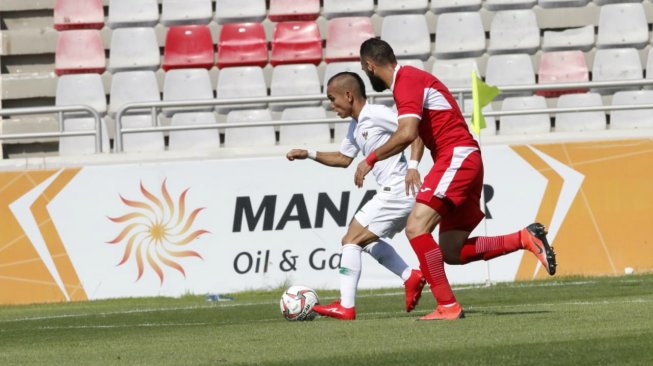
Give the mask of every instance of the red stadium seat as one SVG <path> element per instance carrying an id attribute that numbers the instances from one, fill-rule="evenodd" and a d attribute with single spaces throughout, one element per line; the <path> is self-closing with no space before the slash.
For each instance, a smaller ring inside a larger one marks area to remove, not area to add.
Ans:
<path id="1" fill-rule="evenodd" d="M 217 66 L 220 68 L 236 66 L 257 66 L 264 67 L 268 62 L 268 50 L 265 32 L 262 23 L 230 23 L 222 26 L 218 43 L 218 57 Z"/>
<path id="2" fill-rule="evenodd" d="M 541 56 L 539 70 L 539 84 L 570 83 L 585 82 L 589 81 L 589 72 L 583 51 L 566 51 L 544 52 Z M 588 92 L 588 89 L 553 90 L 544 90 L 536 92 L 537 95 L 541 95 L 547 97 L 557 97 L 563 94 L 578 93 Z"/>
<path id="3" fill-rule="evenodd" d="M 320 0 L 304 0 L 300 1 L 294 0 L 270 0 L 269 11 L 268 18 L 272 21 L 277 22 L 282 21 L 313 20 L 317 19 L 320 13 Z"/>
<path id="4" fill-rule="evenodd" d="M 174 26 L 169 28 L 166 38 L 163 68 L 166 72 L 171 69 L 190 68 L 203 68 L 208 69 L 212 68 L 215 63 L 215 54 L 211 34 L 208 26 L 204 25 L 190 25 L 186 26 Z"/>
<path id="5" fill-rule="evenodd" d="M 341 18 L 335 18 L 328 21 L 325 55 L 325 60 L 327 63 L 339 61 L 354 61 L 360 59 L 359 55 L 360 45 L 366 40 L 375 36 L 372 25 L 371 18 L 367 17 L 345 17 Z"/>
<path id="6" fill-rule="evenodd" d="M 54 9 L 54 28 L 60 31 L 71 29 L 101 29 L 104 25 L 104 14 L 102 0 L 57 0 Z"/>
<path id="7" fill-rule="evenodd" d="M 322 61 L 322 41 L 318 26 L 315 21 L 299 21 L 297 22 L 283 22 L 279 23 L 275 26 L 270 63 L 274 66 L 285 64 L 310 63 L 317 65 Z"/>
<path id="8" fill-rule="evenodd" d="M 104 73 L 106 66 L 106 60 L 104 47 L 100 31 L 98 30 L 71 30 L 58 33 L 58 37 L 55 54 L 55 71 L 57 75 L 77 73 Z"/>

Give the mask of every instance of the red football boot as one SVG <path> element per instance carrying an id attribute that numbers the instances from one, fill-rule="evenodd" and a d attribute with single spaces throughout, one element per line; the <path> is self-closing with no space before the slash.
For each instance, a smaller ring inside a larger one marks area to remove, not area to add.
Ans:
<path id="1" fill-rule="evenodd" d="M 340 300 L 337 300 L 327 305 L 314 305 L 313 311 L 321 315 L 338 319 L 343 320 L 355 320 L 356 316 L 355 307 L 349 308 L 345 308 L 340 304 Z"/>
<path id="2" fill-rule="evenodd" d="M 539 223 L 534 223 L 521 230 L 521 239 L 524 249 L 528 250 L 534 254 L 543 266 L 550 276 L 555 274 L 557 265 L 554 250 L 549 244 L 546 237 L 547 232 L 545 227 Z"/>
<path id="3" fill-rule="evenodd" d="M 422 291 L 425 285 L 426 281 L 422 274 L 420 270 L 413 269 L 409 278 L 404 282 L 405 292 L 406 311 L 411 312 L 417 305 L 421 297 Z"/>
<path id="4" fill-rule="evenodd" d="M 440 305 L 431 313 L 419 318 L 418 320 L 452 320 L 461 319 L 465 317 L 464 312 L 462 308 L 459 303 L 455 303 L 451 306 L 444 306 Z"/>

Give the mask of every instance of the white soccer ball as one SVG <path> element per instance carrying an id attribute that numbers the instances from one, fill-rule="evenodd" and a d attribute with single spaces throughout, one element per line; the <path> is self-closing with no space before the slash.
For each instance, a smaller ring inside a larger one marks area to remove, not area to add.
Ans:
<path id="1" fill-rule="evenodd" d="M 319 303 L 319 299 L 318 296 L 314 290 L 308 287 L 300 285 L 294 285 L 289 288 L 282 294 L 280 302 L 280 308 L 284 318 L 290 321 L 300 321 L 313 320 L 317 314 L 312 311 L 314 305 Z"/>

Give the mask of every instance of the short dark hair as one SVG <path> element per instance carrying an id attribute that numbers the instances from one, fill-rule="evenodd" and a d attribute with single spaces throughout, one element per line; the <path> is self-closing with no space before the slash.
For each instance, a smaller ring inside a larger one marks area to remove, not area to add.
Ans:
<path id="1" fill-rule="evenodd" d="M 356 73 L 347 71 L 345 71 L 336 74 L 329 79 L 327 83 L 327 87 L 333 81 L 337 79 L 343 78 L 347 78 L 351 81 L 354 80 L 358 88 L 358 94 L 363 98 L 367 98 L 366 94 L 366 90 L 364 82 L 360 76 Z"/>
<path id="2" fill-rule="evenodd" d="M 360 51 L 360 55 L 361 59 L 368 58 L 377 64 L 382 65 L 396 63 L 396 57 L 392 48 L 387 42 L 382 40 L 379 38 L 374 37 L 368 39 L 361 44 Z"/>

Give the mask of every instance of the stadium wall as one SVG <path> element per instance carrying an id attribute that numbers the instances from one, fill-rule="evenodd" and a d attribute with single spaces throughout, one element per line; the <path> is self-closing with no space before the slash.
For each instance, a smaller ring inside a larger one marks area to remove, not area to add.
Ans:
<path id="1" fill-rule="evenodd" d="M 328 168 L 310 161 L 290 162 L 281 157 L 168 161 L 145 163 L 114 163 L 62 168 L 0 172 L 0 304 L 70 301 L 122 297 L 238 292 L 301 283 L 317 288 L 338 288 L 337 270 L 340 239 L 358 207 L 376 191 L 371 178 L 361 190 L 352 186 L 353 171 Z M 646 225 L 653 197 L 652 139 L 525 145 L 497 145 L 484 148 L 486 217 L 473 235 L 496 235 L 517 230 L 536 220 L 549 226 L 549 238 L 558 253 L 558 275 L 608 275 L 622 273 L 629 267 L 641 272 L 653 269 L 653 255 Z M 490 261 L 446 268 L 453 284 L 486 282 L 489 271 L 491 281 L 511 281 L 547 277 L 533 256 L 519 252 Z M 401 281 L 365 256 L 361 288 L 401 286 Z M 402 232 L 391 241 L 412 266 L 418 263 Z M 425 174 L 429 164 L 424 161 L 421 173 Z"/>

